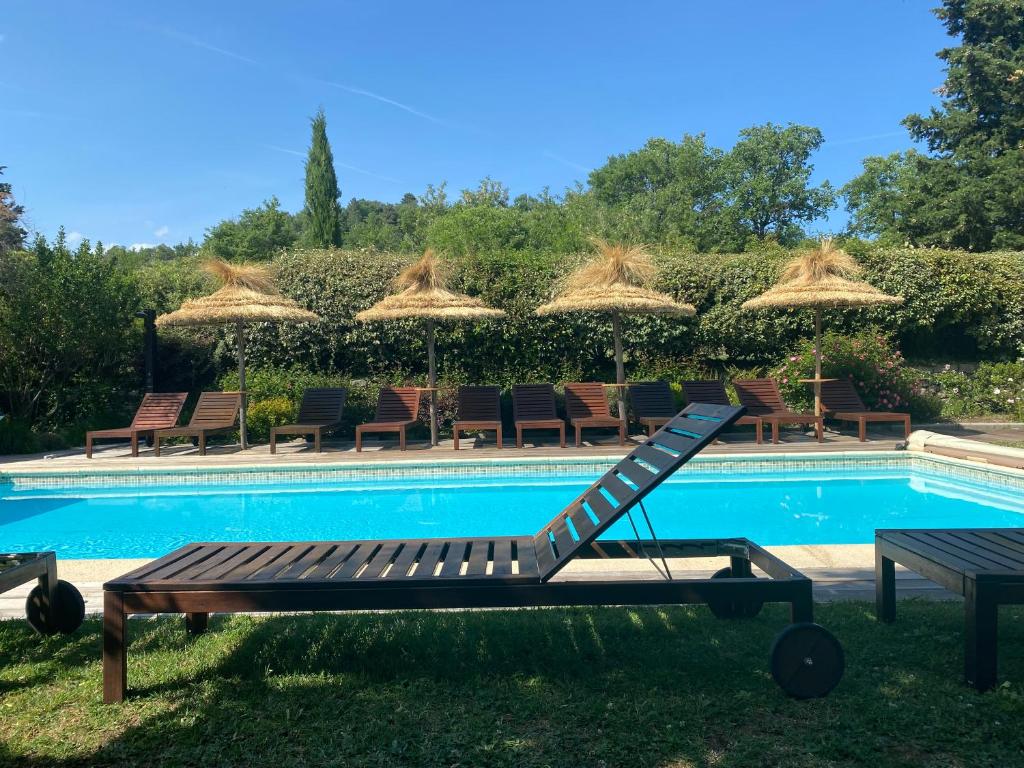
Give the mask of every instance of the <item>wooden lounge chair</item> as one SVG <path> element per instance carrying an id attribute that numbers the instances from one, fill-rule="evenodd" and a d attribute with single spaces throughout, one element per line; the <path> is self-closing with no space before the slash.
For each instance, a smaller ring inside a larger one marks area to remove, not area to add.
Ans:
<path id="1" fill-rule="evenodd" d="M 648 435 L 653 435 L 655 431 L 673 418 L 679 410 L 676 405 L 674 396 L 668 383 L 664 381 L 630 383 L 628 387 L 629 398 L 634 416 L 639 423 L 646 428 Z"/>
<path id="2" fill-rule="evenodd" d="M 965 680 L 979 690 L 988 690 L 997 683 L 997 620 L 999 605 L 1024 604 L 1024 528 L 999 529 L 929 529 L 875 530 L 875 553 L 876 612 L 879 620 L 888 623 L 895 621 L 895 564 L 900 564 L 964 598 L 965 620 Z"/>
<path id="3" fill-rule="evenodd" d="M 806 424 L 814 426 L 818 443 L 823 442 L 823 418 L 810 413 L 793 412 L 783 401 L 777 383 L 772 379 L 751 379 L 747 380 L 734 380 L 733 384 L 740 402 L 750 414 L 759 417 L 763 422 L 771 425 L 773 445 L 779 443 L 779 432 L 781 424 Z"/>
<path id="4" fill-rule="evenodd" d="M 772 677 L 790 694 L 805 697 L 825 695 L 838 682 L 843 670 L 843 651 L 831 633 L 813 623 L 812 581 L 747 539 L 657 540 L 642 500 L 740 416 L 742 408 L 699 405 L 689 407 L 609 470 L 534 535 L 446 539 L 190 544 L 104 584 L 103 653 L 104 702 L 121 702 L 126 694 L 129 614 L 184 613 L 191 633 L 205 631 L 209 612 L 332 611 L 588 605 L 651 605 L 707 602 L 718 617 L 754 616 L 764 601 L 790 603 L 792 624 L 776 639 L 771 652 Z M 581 558 L 625 558 L 648 557 L 651 568 L 639 578 L 619 580 L 596 573 L 587 578 L 554 579 L 566 565 Z M 666 558 L 670 556 L 728 556 L 731 564 L 713 578 L 691 579 L 673 577 Z M 641 510 L 652 538 L 621 543 L 597 538 L 636 507 Z M 750 565 L 757 565 L 769 578 L 754 578 Z"/>
<path id="5" fill-rule="evenodd" d="M 188 437 L 198 439 L 199 455 L 205 455 L 208 438 L 213 435 L 230 433 L 236 430 L 241 402 L 241 392 L 202 392 L 188 426 L 157 430 L 154 434 L 154 456 L 160 456 L 161 440 L 173 437 Z"/>
<path id="6" fill-rule="evenodd" d="M 578 448 L 582 442 L 582 429 L 587 428 L 613 428 L 618 430 L 619 444 L 624 446 L 626 438 L 626 425 L 624 420 L 612 416 L 603 383 L 595 382 L 586 383 L 567 383 L 564 388 L 566 412 L 569 423 L 575 430 L 575 444 Z"/>
<path id="7" fill-rule="evenodd" d="M 348 390 L 342 388 L 311 388 L 304 391 L 297 418 L 298 423 L 272 427 L 270 437 L 270 454 L 276 454 L 277 435 L 312 435 L 314 440 L 314 451 L 321 452 L 321 434 L 338 428 L 341 424 L 342 416 Z"/>
<path id="8" fill-rule="evenodd" d="M 542 384 L 514 384 L 512 389 L 513 409 L 513 419 L 516 431 L 516 448 L 523 448 L 523 430 L 528 429 L 557 429 L 559 433 L 560 447 L 565 448 L 565 422 L 557 414 L 553 384 L 548 383 Z"/>
<path id="9" fill-rule="evenodd" d="M 398 388 L 381 388 L 374 421 L 356 426 L 356 452 L 362 451 L 362 437 L 365 432 L 376 433 L 388 433 L 395 432 L 399 433 L 400 450 L 406 450 L 406 429 L 417 422 L 421 397 L 419 389 L 414 387 L 402 387 Z"/>
<path id="10" fill-rule="evenodd" d="M 0 594 L 36 579 L 38 583 L 30 592 L 26 602 L 26 619 L 30 626 L 40 634 L 46 635 L 74 633 L 82 623 L 85 615 L 85 602 L 79 590 L 69 582 L 58 579 L 56 553 L 52 551 L 0 554 Z"/>
<path id="11" fill-rule="evenodd" d="M 130 440 L 131 455 L 137 458 L 139 451 L 138 445 L 140 439 L 153 439 L 153 434 L 156 429 L 175 427 L 187 397 L 187 393 L 146 393 L 129 427 L 91 431 L 86 433 L 86 458 L 92 458 L 94 440 L 98 439 L 109 440 Z"/>
<path id="12" fill-rule="evenodd" d="M 500 398 L 500 388 L 496 386 L 460 386 L 458 390 L 457 419 L 453 425 L 454 449 L 459 451 L 460 431 L 472 431 L 495 430 L 497 447 L 501 450 L 503 441 Z"/>
<path id="13" fill-rule="evenodd" d="M 904 426 L 905 437 L 909 437 L 911 430 L 910 415 L 906 413 L 875 411 L 869 410 L 864 404 L 852 383 L 846 379 L 821 382 L 821 398 L 823 409 L 828 417 L 841 422 L 856 422 L 858 426 L 858 435 L 861 442 L 866 441 L 866 424 L 872 422 L 901 422 Z"/>
<path id="14" fill-rule="evenodd" d="M 724 405 L 731 404 L 724 383 L 719 379 L 714 380 L 703 380 L 683 381 L 681 385 L 687 403 L 697 402 Z M 760 417 L 751 414 L 749 412 L 735 422 L 737 426 L 754 425 L 756 444 L 760 445 L 763 440 L 763 423 Z"/>

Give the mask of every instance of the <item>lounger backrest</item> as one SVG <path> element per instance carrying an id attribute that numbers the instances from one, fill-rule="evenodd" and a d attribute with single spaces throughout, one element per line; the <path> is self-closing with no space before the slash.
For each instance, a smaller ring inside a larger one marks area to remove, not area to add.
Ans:
<path id="1" fill-rule="evenodd" d="M 740 403 L 746 407 L 748 413 L 754 416 L 789 411 L 782 399 L 777 383 L 772 379 L 751 379 L 749 380 L 734 380 L 733 385 Z"/>
<path id="2" fill-rule="evenodd" d="M 705 380 L 683 381 L 681 384 L 687 403 L 697 402 L 724 405 L 729 405 L 730 401 L 723 381 L 717 379 L 713 380 Z"/>
<path id="3" fill-rule="evenodd" d="M 542 579 L 547 581 L 582 549 L 590 545 L 596 538 L 732 424 L 744 413 L 743 407 L 712 405 L 695 403 L 689 405 L 666 425 L 614 466 L 536 534 L 534 544 Z"/>
<path id="4" fill-rule="evenodd" d="M 378 403 L 374 421 L 380 423 L 414 421 L 418 418 L 421 396 L 420 391 L 414 387 L 400 387 L 398 388 L 382 388 L 379 394 Z"/>
<path id="5" fill-rule="evenodd" d="M 567 383 L 564 388 L 566 413 L 569 420 L 594 417 L 611 417 L 608 400 L 605 391 L 604 385 L 598 382 L 589 382 L 587 383 Z"/>
<path id="6" fill-rule="evenodd" d="M 529 421 L 558 419 L 557 415 L 553 385 L 549 383 L 542 384 L 515 384 L 512 389 L 513 407 L 513 417 L 515 421 Z"/>
<path id="7" fill-rule="evenodd" d="M 834 381 L 821 382 L 821 397 L 824 410 L 832 412 L 863 412 L 868 410 L 851 382 L 845 378 Z"/>
<path id="8" fill-rule="evenodd" d="M 662 381 L 654 381 L 629 384 L 629 396 L 634 415 L 638 418 L 664 418 L 674 416 L 678 410 L 676 406 L 674 397 L 668 382 Z"/>
<path id="9" fill-rule="evenodd" d="M 458 397 L 457 420 L 464 421 L 501 421 L 500 390 L 498 386 L 460 386 L 458 390 Z"/>
<path id="10" fill-rule="evenodd" d="M 210 429 L 231 426 L 237 421 L 241 403 L 241 394 L 236 392 L 202 392 L 200 396 L 189 423 L 189 427 Z"/>
<path id="11" fill-rule="evenodd" d="M 311 388 L 304 391 L 299 410 L 297 421 L 301 424 L 335 424 L 340 422 L 342 415 L 347 395 L 347 390 L 343 388 Z"/>
<path id="12" fill-rule="evenodd" d="M 146 393 L 130 425 L 131 430 L 158 429 L 174 427 L 177 423 L 181 411 L 187 398 L 187 393 Z"/>

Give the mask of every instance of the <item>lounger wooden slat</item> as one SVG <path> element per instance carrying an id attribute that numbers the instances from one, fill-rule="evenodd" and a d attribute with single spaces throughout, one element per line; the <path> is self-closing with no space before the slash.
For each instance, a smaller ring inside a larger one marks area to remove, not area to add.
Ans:
<path id="1" fill-rule="evenodd" d="M 730 400 L 723 381 L 717 379 L 713 380 L 694 380 L 681 382 L 681 387 L 687 403 L 703 403 L 721 405 L 730 405 Z M 763 424 L 760 418 L 752 414 L 748 408 L 748 412 L 738 419 L 735 424 L 739 426 L 748 425 L 754 426 L 756 443 L 761 444 L 763 440 Z"/>
<path id="2" fill-rule="evenodd" d="M 188 425 L 184 427 L 177 427 L 155 430 L 153 436 L 155 457 L 161 454 L 161 441 L 171 437 L 190 437 L 198 439 L 200 456 L 206 454 L 207 441 L 210 436 L 231 433 L 236 429 L 241 405 L 241 392 L 202 392 Z"/>
<path id="3" fill-rule="evenodd" d="M 1024 560 L 1024 533 L 1019 540 L 1012 535 L 1013 531 L 1006 532 L 998 531 L 983 531 L 976 531 L 978 538 L 998 547 L 1002 547 L 1020 554 Z"/>
<path id="4" fill-rule="evenodd" d="M 513 574 L 512 561 L 512 540 L 506 538 L 494 541 L 493 565 L 492 575 L 500 577 L 505 576 L 510 576 Z M 527 571 L 525 574 L 521 568 L 520 573 L 521 576 L 530 576 L 535 572 Z M 520 542 L 519 547 L 521 552 L 525 542 Z"/>
<path id="5" fill-rule="evenodd" d="M 209 543 L 190 545 L 162 559 L 158 568 L 138 578 L 118 578 L 105 584 L 104 698 L 108 701 L 120 700 L 124 692 L 125 614 L 181 611 L 188 614 L 190 631 L 201 631 L 210 611 L 371 610 L 410 608 L 479 607 L 706 602 L 717 596 L 741 595 L 791 603 L 794 621 L 809 622 L 813 612 L 809 580 L 746 540 L 702 542 L 662 542 L 670 551 L 674 545 L 703 556 L 726 554 L 739 569 L 754 561 L 771 577 L 763 579 L 642 580 L 629 582 L 595 579 L 552 580 L 573 558 L 593 556 L 596 539 L 739 417 L 743 409 L 693 403 L 635 451 L 616 464 L 532 536 L 449 539 L 420 539 L 337 542 Z M 612 557 L 651 550 L 651 541 L 609 548 Z M 671 455 L 654 448 L 660 441 L 676 447 Z M 637 462 L 642 454 L 653 457 L 642 465 Z"/>
<path id="6" fill-rule="evenodd" d="M 124 428 L 94 430 L 86 433 L 86 458 L 92 458 L 94 440 L 129 440 L 132 457 L 138 457 L 139 441 L 143 439 L 153 439 L 155 430 L 174 427 L 177 423 L 181 411 L 187 398 L 187 393 L 146 393 L 129 426 Z"/>
<path id="7" fill-rule="evenodd" d="M 676 405 L 674 396 L 668 383 L 664 381 L 631 383 L 628 388 L 630 402 L 634 418 L 647 429 L 648 435 L 653 435 L 657 429 L 675 417 L 680 409 Z"/>
<path id="8" fill-rule="evenodd" d="M 779 432 L 782 424 L 807 424 L 814 428 L 818 442 L 823 442 L 823 417 L 810 413 L 795 412 L 787 406 L 783 400 L 777 384 L 774 379 L 751 379 L 743 380 L 737 379 L 732 382 L 738 398 L 749 414 L 757 417 L 772 427 L 772 443 L 779 443 Z"/>
<path id="9" fill-rule="evenodd" d="M 418 418 L 421 396 L 420 390 L 414 387 L 406 387 L 392 388 L 388 387 L 379 391 L 376 413 L 372 422 L 361 424 L 356 427 L 356 452 L 362 451 L 363 434 L 368 433 L 399 433 L 400 450 L 406 450 L 406 429 L 415 424 Z"/>
<path id="10" fill-rule="evenodd" d="M 1014 542 L 1012 538 L 1002 537 L 983 531 L 958 531 L 954 529 L 948 533 L 956 538 L 981 550 L 996 555 L 1009 561 L 1013 567 L 1024 567 L 1024 544 Z"/>
<path id="11" fill-rule="evenodd" d="M 623 420 L 612 416 L 604 385 L 598 382 L 565 383 L 565 406 L 569 423 L 575 430 L 575 443 L 578 448 L 582 443 L 582 430 L 586 428 L 612 428 L 617 430 L 620 445 L 624 445 L 626 438 L 626 426 Z"/>
<path id="12" fill-rule="evenodd" d="M 275 454 L 278 435 L 304 435 L 313 437 L 315 453 L 321 452 L 323 434 L 333 431 L 341 426 L 347 392 L 345 388 L 311 388 L 304 391 L 296 421 L 297 423 L 272 427 L 270 437 L 270 452 Z"/>
<path id="13" fill-rule="evenodd" d="M 496 432 L 496 445 L 500 450 L 503 441 L 500 399 L 500 388 L 496 386 L 460 386 L 457 395 L 457 415 L 453 427 L 453 441 L 455 451 L 460 449 L 460 433 L 464 431 L 474 431 L 479 432 L 492 430 Z"/>
<path id="14" fill-rule="evenodd" d="M 471 549 L 468 561 L 466 575 L 471 576 L 479 576 L 486 575 L 490 552 L 493 543 L 485 540 L 478 540 L 470 543 Z"/>
<path id="15" fill-rule="evenodd" d="M 932 534 L 932 538 L 937 540 L 958 551 L 968 553 L 973 557 L 981 558 L 988 568 L 1001 568 L 1013 569 L 1022 567 L 1020 561 L 1004 549 L 985 546 L 985 542 L 980 542 L 974 537 L 968 537 L 953 531 L 943 531 Z"/>
<path id="16" fill-rule="evenodd" d="M 512 389 L 513 411 L 513 420 L 516 430 L 516 448 L 523 448 L 523 432 L 527 429 L 555 429 L 559 432 L 560 447 L 565 448 L 565 422 L 557 416 L 553 384 L 547 383 L 543 384 L 515 384 Z"/>

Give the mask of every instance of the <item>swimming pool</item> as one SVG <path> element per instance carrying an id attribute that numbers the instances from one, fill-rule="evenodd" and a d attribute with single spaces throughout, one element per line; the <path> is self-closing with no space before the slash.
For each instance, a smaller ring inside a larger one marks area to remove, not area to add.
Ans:
<path id="1" fill-rule="evenodd" d="M 534 532 L 594 480 L 609 464 L 592 461 L 587 464 L 485 462 L 444 467 L 392 465 L 374 472 L 325 470 L 237 473 L 138 473 L 108 476 L 51 477 L 47 482 L 10 476 L 0 488 L 0 547 L 14 552 L 52 549 L 65 558 L 153 558 L 191 541 L 295 540 L 515 535 Z M 789 457 L 775 461 L 700 458 L 650 495 L 647 506 L 660 537 L 747 537 L 765 545 L 870 543 L 878 527 L 1024 526 L 1024 481 L 1007 472 L 957 467 L 955 462 L 904 456 L 832 459 Z M 629 523 L 621 520 L 607 536 L 631 537 Z"/>

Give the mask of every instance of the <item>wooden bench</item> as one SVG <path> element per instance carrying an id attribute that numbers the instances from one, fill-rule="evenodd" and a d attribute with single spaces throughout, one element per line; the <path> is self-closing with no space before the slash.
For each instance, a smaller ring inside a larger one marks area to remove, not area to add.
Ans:
<path id="1" fill-rule="evenodd" d="M 1024 528 L 1000 529 L 923 529 L 877 530 L 875 541 L 876 610 L 879 620 L 889 623 L 895 621 L 895 563 L 899 564 L 965 598 L 965 675 L 967 682 L 979 690 L 989 689 L 996 684 L 997 658 L 997 606 L 1005 604 L 1024 604 Z"/>

